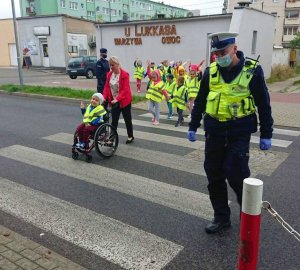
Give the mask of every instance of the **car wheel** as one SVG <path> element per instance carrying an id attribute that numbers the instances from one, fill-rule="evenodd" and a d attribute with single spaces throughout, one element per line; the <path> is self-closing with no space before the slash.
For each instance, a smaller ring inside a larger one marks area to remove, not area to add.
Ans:
<path id="1" fill-rule="evenodd" d="M 88 70 L 87 70 L 86 74 L 86 78 L 91 79 L 93 78 L 94 74 L 92 70 L 90 69 Z"/>
<path id="2" fill-rule="evenodd" d="M 72 79 L 76 79 L 78 77 L 75 75 L 70 75 L 69 77 Z"/>

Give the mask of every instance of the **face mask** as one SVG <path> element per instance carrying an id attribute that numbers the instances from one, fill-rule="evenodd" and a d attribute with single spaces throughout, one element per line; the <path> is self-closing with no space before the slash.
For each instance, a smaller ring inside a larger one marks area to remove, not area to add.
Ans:
<path id="1" fill-rule="evenodd" d="M 221 57 L 216 57 L 216 60 L 217 64 L 221 66 L 222 67 L 227 67 L 231 64 L 232 60 L 231 55 L 230 57 L 230 53 L 226 54 L 225 56 Z"/>
<path id="2" fill-rule="evenodd" d="M 103 54 L 102 57 L 103 58 L 107 58 L 107 55 Z"/>

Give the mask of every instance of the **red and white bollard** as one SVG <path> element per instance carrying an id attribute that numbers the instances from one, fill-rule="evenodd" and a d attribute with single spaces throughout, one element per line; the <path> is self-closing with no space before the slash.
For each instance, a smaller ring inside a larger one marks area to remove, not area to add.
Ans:
<path id="1" fill-rule="evenodd" d="M 261 180 L 253 178 L 244 179 L 243 187 L 242 208 L 240 228 L 239 257 L 238 264 L 238 270 L 256 270 L 257 268 L 259 245 L 260 226 L 261 218 L 261 210 L 263 187 L 263 183 Z"/>

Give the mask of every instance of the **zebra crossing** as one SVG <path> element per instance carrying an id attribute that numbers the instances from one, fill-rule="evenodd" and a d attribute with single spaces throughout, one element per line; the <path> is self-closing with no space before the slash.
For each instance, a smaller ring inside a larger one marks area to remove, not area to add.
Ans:
<path id="1" fill-rule="evenodd" d="M 143 228 L 139 228 L 120 220 L 105 215 L 30 187 L 20 184 L 0 175 L 0 210 L 10 214 L 45 231 L 49 232 L 110 262 L 117 265 L 122 269 L 162 269 L 178 256 L 184 249 L 184 245 L 157 235 Z M 59 132 L 39 138 L 46 144 L 59 146 L 68 153 L 63 155 L 31 146 L 16 144 L 0 148 L 0 157 L 14 162 L 25 164 L 34 170 L 36 168 L 55 174 L 61 178 L 67 177 L 85 184 L 86 183 L 145 201 L 163 208 L 174 210 L 185 215 L 209 221 L 213 216 L 208 194 L 175 184 L 157 180 L 149 173 L 147 177 L 136 174 L 132 171 L 126 172 L 119 170 L 117 166 L 111 168 L 100 162 L 90 163 L 72 160 L 70 156 L 70 148 L 73 138 L 73 134 L 65 132 Z M 158 126 L 152 126 L 149 122 L 148 115 L 144 114 L 133 120 L 135 141 L 148 141 L 154 145 L 163 143 L 175 148 L 180 146 L 185 149 L 187 154 L 180 155 L 166 152 L 158 147 L 153 149 L 143 148 L 142 143 L 129 145 L 120 144 L 116 154 L 116 158 L 121 157 L 133 163 L 137 161 L 156 166 L 162 169 L 183 173 L 205 179 L 205 173 L 202 166 L 204 150 L 204 139 L 192 143 L 182 136 L 188 128 L 183 126 L 176 128 L 169 122 L 162 123 Z M 300 134 L 299 131 L 280 129 L 275 129 L 276 136 L 272 144 L 278 148 L 269 152 L 264 152 L 257 150 L 258 136 L 253 136 L 251 142 L 250 166 L 252 170 L 252 176 L 259 174 L 271 175 L 281 163 L 285 161 L 289 154 L 286 150 Z M 119 135 L 126 136 L 126 130 L 123 126 L 124 121 L 120 120 Z M 268 163 L 268 170 L 261 170 L 261 163 Z M 167 130 L 171 132 L 166 135 L 158 133 Z M 203 137 L 203 132 L 199 131 L 197 135 Z M 115 156 L 107 161 L 113 163 Z M 43 211 L 40 210 L 43 205 Z"/>

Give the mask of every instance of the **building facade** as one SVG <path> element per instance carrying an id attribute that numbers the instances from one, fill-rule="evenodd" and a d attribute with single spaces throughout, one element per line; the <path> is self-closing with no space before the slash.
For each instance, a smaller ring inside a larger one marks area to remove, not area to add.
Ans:
<path id="1" fill-rule="evenodd" d="M 141 59 L 145 67 L 148 59 L 158 64 L 165 59 L 172 61 L 191 61 L 192 64 L 199 64 L 201 60 L 205 60 L 207 65 L 209 64 L 210 44 L 207 37 L 209 33 L 229 31 L 238 32 L 237 44 L 239 49 L 245 52 L 245 56 L 256 59 L 260 54 L 260 62 L 264 69 L 266 78 L 270 75 L 272 62 L 274 32 L 268 29 L 274 29 L 275 19 L 273 15 L 253 9 L 247 8 L 234 10 L 233 14 L 225 14 L 166 20 L 158 20 L 134 22 L 112 23 L 96 24 L 97 31 L 96 36 L 96 43 L 98 48 L 103 47 L 108 48 L 108 56 L 114 55 L 119 58 L 122 66 L 130 72 L 132 81 L 134 69 L 133 63 L 136 58 Z M 192 31 L 198 35 L 191 34 Z M 249 25 L 249 21 L 253 22 Z"/>
<path id="2" fill-rule="evenodd" d="M 94 22 L 89 21 L 64 15 L 50 15 L 48 16 L 22 17 L 17 19 L 18 24 L 19 40 L 21 51 L 27 48 L 29 49 L 33 66 L 38 66 L 60 68 L 66 68 L 69 59 L 74 56 L 83 55 L 96 55 L 95 30 Z"/>
<path id="3" fill-rule="evenodd" d="M 295 36 L 299 30 L 300 22 L 300 0 L 252 0 L 250 7 L 270 13 L 277 17 L 276 18 L 274 44 L 275 47 L 281 46 L 286 47 L 290 47 L 289 42 L 295 38 Z M 227 10 L 228 12 L 232 12 L 238 5 L 239 0 L 233 0 L 229 2 Z"/>
<path id="4" fill-rule="evenodd" d="M 0 40 L 0 66 L 3 67 L 13 66 L 17 66 L 17 53 L 14 34 L 13 20 L 11 19 L 2 19 L 4 20 L 0 20 L 0 36 L 2 37 Z"/>
<path id="5" fill-rule="evenodd" d="M 76 17 L 101 22 L 111 22 L 133 20 L 145 20 L 155 18 L 168 18 L 185 17 L 192 13 L 187 10 L 147 0 L 19 0 L 20 3 L 21 17 L 30 16 L 48 15 L 59 14 L 65 14 Z"/>

